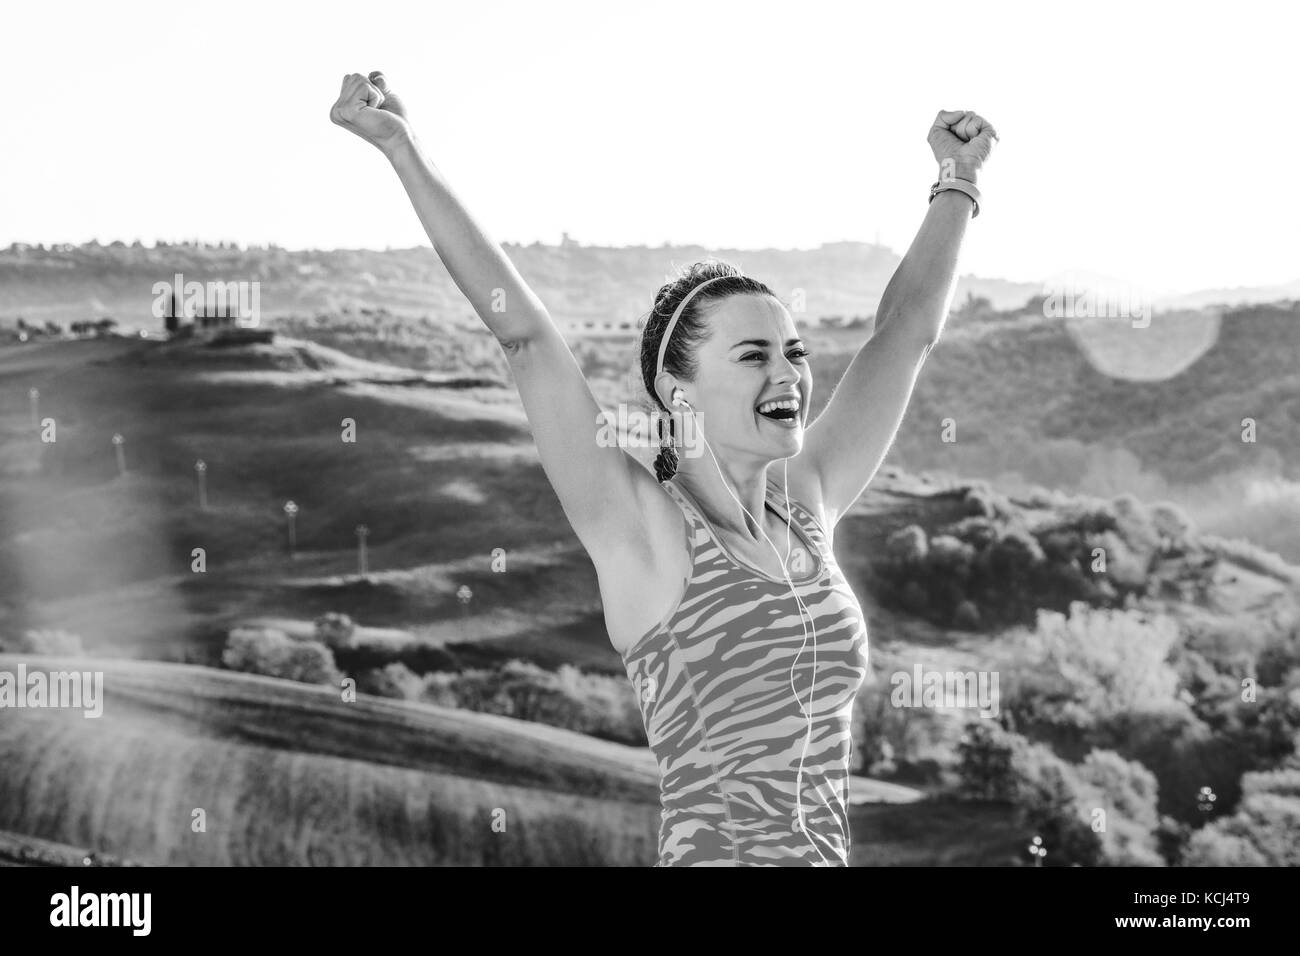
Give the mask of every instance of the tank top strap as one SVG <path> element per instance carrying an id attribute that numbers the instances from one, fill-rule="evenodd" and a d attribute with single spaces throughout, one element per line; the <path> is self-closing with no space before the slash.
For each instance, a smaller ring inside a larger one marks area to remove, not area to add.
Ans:
<path id="1" fill-rule="evenodd" d="M 827 538 L 817 517 L 797 498 L 789 497 L 790 516 L 804 532 L 823 552 L 828 551 Z M 785 512 L 786 498 L 785 489 L 770 475 L 767 480 L 768 500 L 775 506 L 778 513 Z"/>
<path id="2" fill-rule="evenodd" d="M 710 541 L 712 537 L 711 528 L 691 499 L 689 495 L 685 493 L 671 481 L 661 483 L 682 512 L 690 531 L 690 543 L 693 549 L 700 541 Z"/>
<path id="3" fill-rule="evenodd" d="M 738 560 L 712 524 L 703 514 L 690 492 L 672 482 L 664 482 L 669 492 L 686 516 L 696 547 L 696 565 L 716 562 L 726 565 L 739 564 L 747 573 L 755 570 L 752 565 Z M 818 523 L 798 501 L 792 498 L 790 502 L 791 523 L 812 547 L 819 577 L 833 561 L 824 535 L 820 532 Z M 785 521 L 785 496 L 781 487 L 769 478 L 765 490 L 765 506 Z M 772 580 L 765 572 L 760 573 Z M 802 584 L 811 583 L 801 579 Z"/>

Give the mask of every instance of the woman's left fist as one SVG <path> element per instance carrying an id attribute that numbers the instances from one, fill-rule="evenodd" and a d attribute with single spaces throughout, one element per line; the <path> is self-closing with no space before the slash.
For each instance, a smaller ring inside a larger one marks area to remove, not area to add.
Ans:
<path id="1" fill-rule="evenodd" d="M 987 158 L 998 135 L 993 126 L 978 114 L 968 111 L 939 111 L 927 139 L 941 168 L 941 175 L 972 180 Z"/>

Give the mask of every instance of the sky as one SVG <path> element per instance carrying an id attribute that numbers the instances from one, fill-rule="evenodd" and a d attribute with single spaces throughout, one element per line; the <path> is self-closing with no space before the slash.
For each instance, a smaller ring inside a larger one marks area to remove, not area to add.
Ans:
<path id="1" fill-rule="evenodd" d="M 1281 2 L 884 3 L 744 0 L 383 2 L 13 3 L 5 7 L 0 47 L 10 91 L 0 134 L 0 244 L 196 238 L 303 248 L 404 247 L 429 244 L 397 178 L 378 151 L 327 120 L 344 74 L 382 69 L 404 98 L 428 155 L 489 234 L 499 241 L 621 245 L 699 244 L 711 248 L 811 248 L 834 240 L 879 241 L 902 253 L 918 231 L 937 169 L 925 137 L 939 109 L 971 109 L 993 122 L 1001 137 L 979 179 L 984 200 L 963 247 L 960 272 L 1029 282 L 1076 269 L 1137 284 L 1157 294 L 1300 279 L 1300 190 L 1286 184 L 1300 150 L 1294 39 L 1300 29 L 1300 4 Z"/>

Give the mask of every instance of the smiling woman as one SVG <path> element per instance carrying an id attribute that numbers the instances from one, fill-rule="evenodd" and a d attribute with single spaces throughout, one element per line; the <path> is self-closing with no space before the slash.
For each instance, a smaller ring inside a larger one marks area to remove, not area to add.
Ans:
<path id="1" fill-rule="evenodd" d="M 875 334 L 855 357 L 816 423 L 808 422 L 813 371 L 791 314 L 767 286 L 723 261 L 698 262 L 659 288 L 643 329 L 639 367 L 654 412 L 668 415 L 654 474 L 605 435 L 606 421 L 561 331 L 498 244 L 486 236 L 424 153 L 384 76 L 347 75 L 330 119 L 381 149 L 398 174 L 440 258 L 506 353 L 547 475 L 577 536 L 595 565 L 610 642 L 623 658 L 659 768 L 661 805 L 658 865 L 848 865 L 849 719 L 867 668 L 867 632 L 862 609 L 834 559 L 833 526 L 864 490 L 891 445 L 924 360 L 940 332 L 953 291 L 957 251 L 980 196 L 973 183 L 996 133 L 973 112 L 940 112 L 928 135 L 941 171 L 922 228 L 881 298 Z M 676 438 L 695 435 L 707 454 L 676 455 Z M 768 472 L 777 460 L 783 468 L 780 485 Z"/>

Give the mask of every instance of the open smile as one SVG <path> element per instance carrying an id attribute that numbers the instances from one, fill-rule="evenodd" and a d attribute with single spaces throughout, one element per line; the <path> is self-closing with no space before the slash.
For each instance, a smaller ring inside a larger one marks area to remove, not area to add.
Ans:
<path id="1" fill-rule="evenodd" d="M 798 427 L 801 423 L 800 414 L 802 403 L 798 397 L 767 401 L 759 404 L 755 410 L 757 414 L 779 425 L 789 428 Z"/>

